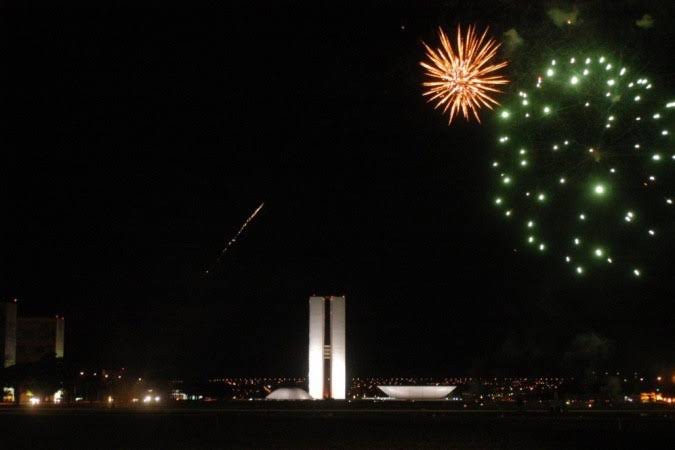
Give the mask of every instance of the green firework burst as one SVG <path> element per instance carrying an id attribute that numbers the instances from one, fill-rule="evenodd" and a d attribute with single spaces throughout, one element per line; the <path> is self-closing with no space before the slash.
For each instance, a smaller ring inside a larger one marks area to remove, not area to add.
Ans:
<path id="1" fill-rule="evenodd" d="M 494 204 L 503 217 L 518 230 L 522 244 L 538 253 L 552 255 L 577 275 L 612 268 L 635 277 L 641 277 L 649 264 L 650 256 L 674 236 L 675 202 L 675 146 L 671 135 L 675 132 L 675 96 L 664 95 L 649 78 L 632 73 L 630 69 L 601 55 L 570 55 L 562 59 L 554 59 L 533 76 L 528 86 L 520 86 L 496 114 L 497 128 L 496 156 L 491 164 L 496 177 Z"/>

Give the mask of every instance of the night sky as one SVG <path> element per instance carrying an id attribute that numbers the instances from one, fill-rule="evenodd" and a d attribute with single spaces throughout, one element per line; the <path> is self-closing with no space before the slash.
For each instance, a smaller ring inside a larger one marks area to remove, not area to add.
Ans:
<path id="1" fill-rule="evenodd" d="M 595 2 L 580 9 L 578 27 L 561 33 L 546 15 L 546 5 L 519 8 L 515 2 L 473 2 L 447 1 L 416 10 L 377 6 L 348 10 L 334 5 L 312 10 L 285 7 L 192 12 L 115 11 L 3 13 L 4 108 L 10 117 L 3 128 L 3 221 L 0 292 L 6 298 L 19 297 L 20 314 L 66 315 L 66 358 L 82 366 L 129 367 L 169 374 L 238 375 L 305 375 L 309 295 L 347 295 L 348 370 L 351 376 L 558 373 L 566 370 L 565 357 L 589 340 L 607 351 L 606 367 L 634 369 L 671 363 L 675 357 L 673 263 L 667 247 L 657 256 L 651 273 L 638 281 L 614 273 L 576 279 L 556 261 L 513 250 L 519 237 L 504 225 L 493 209 L 489 151 L 494 147 L 494 127 L 461 121 L 452 124 L 421 97 L 423 41 L 434 41 L 437 26 L 452 28 L 458 23 L 488 24 L 494 37 L 516 26 L 533 57 L 559 45 L 596 45 L 639 60 L 667 92 L 675 93 L 673 12 L 669 2 Z M 248 215 L 264 200 L 265 207 L 210 276 L 203 273 Z M 655 17 L 652 29 L 638 29 L 633 23 L 647 12 Z M 516 77 L 529 58 L 521 54 L 505 74 Z"/>

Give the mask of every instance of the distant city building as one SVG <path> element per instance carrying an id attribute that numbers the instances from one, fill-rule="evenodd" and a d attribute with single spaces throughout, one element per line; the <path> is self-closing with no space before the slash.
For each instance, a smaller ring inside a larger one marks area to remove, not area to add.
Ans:
<path id="1" fill-rule="evenodd" d="M 308 379 L 309 395 L 315 399 L 346 399 L 346 354 L 345 331 L 345 296 L 337 297 L 333 296 L 325 297 L 314 296 L 309 298 L 309 370 Z"/>
<path id="2" fill-rule="evenodd" d="M 17 364 L 16 363 L 17 329 L 17 301 L 15 299 L 11 301 L 0 301 L 0 362 L 4 368 Z"/>
<path id="3" fill-rule="evenodd" d="M 64 358 L 64 319 L 61 315 L 55 317 L 20 317 L 18 321 L 17 346 L 16 359 L 19 364 L 37 362 L 44 358 L 51 357 Z"/>

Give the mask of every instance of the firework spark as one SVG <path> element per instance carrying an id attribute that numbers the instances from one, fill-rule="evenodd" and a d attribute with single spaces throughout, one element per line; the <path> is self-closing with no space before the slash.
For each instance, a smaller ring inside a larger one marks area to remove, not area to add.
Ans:
<path id="1" fill-rule="evenodd" d="M 498 103 L 491 94 L 502 92 L 495 86 L 507 84 L 508 80 L 496 72 L 508 65 L 506 61 L 494 64 L 490 62 L 495 56 L 500 46 L 494 39 L 486 39 L 487 28 L 479 38 L 473 26 L 469 26 L 464 37 L 458 25 L 456 49 L 441 28 L 438 29 L 442 48 L 434 50 L 424 42 L 428 62 L 419 62 L 426 70 L 425 74 L 429 80 L 424 82 L 423 86 L 430 88 L 422 94 L 429 97 L 428 102 L 436 102 L 435 108 L 443 107 L 443 112 L 449 112 L 449 124 L 461 112 L 465 119 L 470 120 L 469 111 L 480 124 L 478 109 L 485 107 L 490 109 Z"/>

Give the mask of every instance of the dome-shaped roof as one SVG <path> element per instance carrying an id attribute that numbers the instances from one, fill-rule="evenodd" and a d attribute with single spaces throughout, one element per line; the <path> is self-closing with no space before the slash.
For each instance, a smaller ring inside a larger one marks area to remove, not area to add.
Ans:
<path id="1" fill-rule="evenodd" d="M 440 399 L 444 398 L 454 390 L 456 386 L 378 386 L 379 389 L 392 398 L 404 400 L 411 400 L 415 399 L 422 400 Z"/>
<path id="2" fill-rule="evenodd" d="M 294 387 L 290 388 L 280 388 L 275 390 L 269 394 L 266 398 L 268 400 L 311 400 L 312 398 L 307 392 L 299 388 Z"/>

